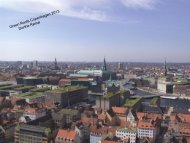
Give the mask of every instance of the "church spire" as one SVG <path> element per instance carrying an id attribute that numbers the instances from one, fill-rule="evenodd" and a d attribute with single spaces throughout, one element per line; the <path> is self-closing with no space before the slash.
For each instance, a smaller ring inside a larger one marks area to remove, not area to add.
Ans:
<path id="1" fill-rule="evenodd" d="M 60 69 L 59 68 L 57 63 L 57 59 L 55 57 L 54 68 L 56 70 Z"/>
<path id="2" fill-rule="evenodd" d="M 165 76 L 167 76 L 167 71 L 168 73 L 167 68 L 167 63 L 165 58 L 164 68 L 165 66 Z"/>
<path id="3" fill-rule="evenodd" d="M 107 69 L 106 64 L 106 60 L 104 56 L 104 63 L 103 70 L 106 71 Z"/>

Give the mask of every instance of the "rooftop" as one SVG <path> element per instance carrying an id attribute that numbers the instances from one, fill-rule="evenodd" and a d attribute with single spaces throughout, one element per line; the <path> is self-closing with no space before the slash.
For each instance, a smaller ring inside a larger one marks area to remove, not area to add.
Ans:
<path id="1" fill-rule="evenodd" d="M 57 136 L 57 137 L 70 139 L 73 140 L 74 140 L 77 134 L 78 133 L 74 130 L 69 131 L 67 130 L 59 129 Z"/>
<path id="2" fill-rule="evenodd" d="M 142 120 L 138 122 L 138 128 L 144 128 L 151 129 L 156 127 L 156 123 L 153 121 L 149 119 L 150 120 Z"/>
<path id="3" fill-rule="evenodd" d="M 43 87 L 45 88 L 39 88 L 31 89 L 30 92 L 44 92 L 52 89 L 48 87 Z"/>
<path id="4" fill-rule="evenodd" d="M 157 105 L 159 100 L 159 98 L 157 97 L 155 97 L 150 101 L 150 105 Z"/>
<path id="5" fill-rule="evenodd" d="M 179 84 L 185 84 L 189 83 L 187 79 L 181 78 L 175 78 L 174 81 L 175 82 Z"/>
<path id="6" fill-rule="evenodd" d="M 83 89 L 87 89 L 85 87 L 77 86 L 67 86 L 69 87 L 59 88 L 51 91 L 49 92 L 56 93 L 65 93 L 79 90 Z"/>
<path id="7" fill-rule="evenodd" d="M 125 114 L 125 116 L 128 110 L 128 108 L 126 107 L 112 107 L 113 112 L 117 114 Z"/>
<path id="8" fill-rule="evenodd" d="M 13 85 L 11 84 L 8 83 L 4 84 L 0 84 L 0 87 L 9 86 Z"/>
<path id="9" fill-rule="evenodd" d="M 77 73 L 80 74 L 96 74 L 94 75 L 98 74 L 102 74 L 103 71 L 101 70 L 81 70 Z"/>
<path id="10" fill-rule="evenodd" d="M 126 91 L 128 90 L 120 90 L 120 91 L 115 93 L 111 92 L 107 93 L 104 97 L 106 99 L 108 99 L 114 96 L 120 96 L 128 92 Z"/>
<path id="11" fill-rule="evenodd" d="M 3 90 L 15 88 L 23 87 L 23 85 L 9 85 L 5 86 L 1 86 L 0 89 L 1 90 Z"/>
<path id="12" fill-rule="evenodd" d="M 78 110 L 70 109 L 62 109 L 59 113 L 65 114 L 69 115 L 68 114 L 72 115 L 76 115 L 80 112 Z"/>
<path id="13" fill-rule="evenodd" d="M 16 130 L 22 130 L 31 131 L 43 133 L 47 132 L 51 132 L 52 131 L 48 128 L 39 126 L 35 126 L 31 125 L 21 124 L 22 125 L 18 125 L 16 128 Z"/>
<path id="14" fill-rule="evenodd" d="M 39 77 L 34 77 L 31 76 L 27 77 L 20 77 L 18 78 L 27 79 L 33 79 L 31 80 L 36 79 L 42 79 Z"/>
<path id="15" fill-rule="evenodd" d="M 20 98 L 29 98 L 30 99 L 38 97 L 44 96 L 44 93 L 42 92 L 25 92 L 27 93 L 18 94 L 13 96 Z"/>
<path id="16" fill-rule="evenodd" d="M 117 131 L 124 132 L 136 133 L 137 131 L 137 129 L 135 128 L 121 128 L 117 129 Z"/>
<path id="17" fill-rule="evenodd" d="M 144 119 L 142 118 L 150 119 L 154 120 L 159 119 L 161 120 L 162 119 L 162 115 L 160 114 L 151 113 L 137 112 L 137 118 L 140 120 Z"/>
<path id="18" fill-rule="evenodd" d="M 128 99 L 124 105 L 124 107 L 134 107 L 135 105 L 141 101 L 142 97 L 138 97 L 135 99 Z"/>
<path id="19" fill-rule="evenodd" d="M 23 87 L 14 88 L 17 90 L 22 90 L 36 88 L 33 86 L 21 86 Z"/>

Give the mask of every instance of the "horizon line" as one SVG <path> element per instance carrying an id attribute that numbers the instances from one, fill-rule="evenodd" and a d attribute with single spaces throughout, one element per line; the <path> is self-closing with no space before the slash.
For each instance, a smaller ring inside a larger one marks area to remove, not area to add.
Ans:
<path id="1" fill-rule="evenodd" d="M 156 64 L 164 63 L 166 61 L 161 62 L 157 61 L 153 62 L 141 61 L 122 61 L 124 60 L 118 61 L 119 60 L 114 61 L 110 61 L 106 60 L 107 63 L 148 63 L 153 64 L 151 63 Z M 42 62 L 53 62 L 56 60 L 0 60 L 0 62 L 31 62 L 35 61 Z M 103 60 L 101 61 L 67 61 L 57 60 L 58 63 L 62 62 L 63 63 L 99 63 L 103 62 Z M 190 62 L 179 62 L 175 61 L 173 62 L 169 62 L 167 61 L 168 64 L 190 64 Z"/>

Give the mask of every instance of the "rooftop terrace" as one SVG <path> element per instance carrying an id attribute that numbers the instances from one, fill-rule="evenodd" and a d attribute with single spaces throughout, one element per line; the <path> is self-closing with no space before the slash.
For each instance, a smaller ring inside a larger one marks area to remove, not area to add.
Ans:
<path id="1" fill-rule="evenodd" d="M 36 88 L 33 86 L 25 86 L 16 88 L 14 89 L 18 90 L 24 90 Z"/>
<path id="2" fill-rule="evenodd" d="M 104 97 L 106 99 L 108 99 L 114 96 L 120 96 L 127 93 L 127 90 L 122 90 L 120 91 L 115 93 L 111 92 L 107 93 Z"/>
<path id="3" fill-rule="evenodd" d="M 3 90 L 10 89 L 23 87 L 25 85 L 8 85 L 4 86 L 2 86 L 1 85 L 0 90 Z"/>
<path id="4" fill-rule="evenodd" d="M 44 93 L 42 92 L 25 92 L 27 93 L 18 94 L 13 96 L 20 98 L 29 98 L 30 99 L 38 97 L 44 96 Z"/>
<path id="5" fill-rule="evenodd" d="M 76 86 L 67 86 L 69 87 L 59 88 L 51 91 L 49 92 L 58 93 L 65 93 L 79 90 L 84 89 L 86 89 L 86 87 Z"/>
<path id="6" fill-rule="evenodd" d="M 30 92 L 44 92 L 52 89 L 48 87 L 43 87 L 45 88 L 39 88 L 31 89 Z"/>
<path id="7" fill-rule="evenodd" d="M 135 99 L 127 99 L 126 104 L 125 102 L 124 107 L 131 107 L 131 108 L 135 106 L 135 105 L 141 101 L 142 97 L 138 97 Z"/>
<path id="8" fill-rule="evenodd" d="M 158 97 L 154 97 L 150 102 L 150 105 L 157 105 L 158 103 L 159 98 Z"/>

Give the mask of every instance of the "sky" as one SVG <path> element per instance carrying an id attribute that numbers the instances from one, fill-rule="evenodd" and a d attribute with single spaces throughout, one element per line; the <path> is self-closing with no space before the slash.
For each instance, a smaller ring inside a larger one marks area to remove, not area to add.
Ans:
<path id="1" fill-rule="evenodd" d="M 108 61 L 139 62 L 163 62 L 166 57 L 168 62 L 190 62 L 190 0 L 0 0 L 0 61 L 31 61 L 35 60 L 42 61 L 53 61 L 56 57 L 58 61 L 84 61 L 88 62 L 93 61 L 102 61 L 105 56 Z M 40 23 L 34 26 L 20 30 L 16 27 L 10 29 L 10 26 L 57 10 L 61 11 L 54 15 L 39 19 Z"/>

